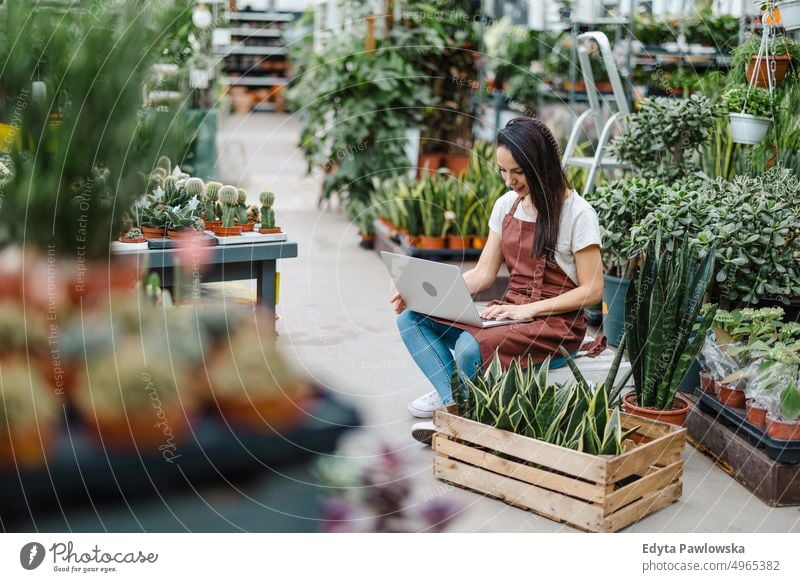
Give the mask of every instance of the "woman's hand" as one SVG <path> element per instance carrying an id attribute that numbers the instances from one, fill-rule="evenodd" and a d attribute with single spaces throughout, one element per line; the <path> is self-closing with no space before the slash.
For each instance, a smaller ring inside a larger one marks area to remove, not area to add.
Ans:
<path id="1" fill-rule="evenodd" d="M 535 309 L 534 304 L 515 305 L 507 304 L 499 304 L 487 307 L 480 315 L 482 318 L 498 320 L 525 320 L 535 318 Z"/>
<path id="2" fill-rule="evenodd" d="M 402 313 L 406 308 L 405 302 L 402 298 L 398 292 L 391 298 L 390 303 L 396 303 L 394 307 L 396 315 Z"/>

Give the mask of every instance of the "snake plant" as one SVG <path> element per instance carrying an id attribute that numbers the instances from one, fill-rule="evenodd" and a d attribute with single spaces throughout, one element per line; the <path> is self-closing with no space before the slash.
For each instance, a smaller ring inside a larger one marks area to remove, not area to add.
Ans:
<path id="1" fill-rule="evenodd" d="M 525 369 L 519 359 L 514 359 L 508 369 L 503 370 L 497 353 L 485 372 L 472 380 L 463 377 L 464 390 L 454 376 L 453 391 L 459 412 L 462 416 L 500 429 L 591 454 L 618 454 L 622 449 L 622 443 L 631 431 L 623 431 L 618 408 L 609 407 L 611 400 L 605 382 L 594 389 L 584 381 L 562 384 L 548 383 L 549 358 L 537 368 L 529 357 Z"/>
<path id="2" fill-rule="evenodd" d="M 700 263 L 685 240 L 682 246 L 673 245 L 673 250 L 661 249 L 651 242 L 643 259 L 638 279 L 629 286 L 625 301 L 625 314 L 628 351 L 632 367 L 638 405 L 661 410 L 670 409 L 679 386 L 696 356 L 714 319 L 716 306 L 701 312 L 703 297 L 713 272 L 714 252 L 708 252 Z"/>

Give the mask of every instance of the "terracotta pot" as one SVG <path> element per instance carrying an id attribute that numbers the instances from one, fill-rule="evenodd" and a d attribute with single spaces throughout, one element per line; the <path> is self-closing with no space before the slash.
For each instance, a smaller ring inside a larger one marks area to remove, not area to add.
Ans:
<path id="1" fill-rule="evenodd" d="M 214 228 L 220 226 L 222 226 L 222 221 L 220 220 L 206 220 L 205 223 L 205 229 L 213 232 Z"/>
<path id="2" fill-rule="evenodd" d="M 754 71 L 756 68 L 756 61 L 758 60 L 757 70 L 755 72 L 755 83 L 758 87 L 767 88 L 768 84 L 767 71 L 773 61 L 775 65 L 774 74 L 774 81 L 776 86 L 780 85 L 786 76 L 791 59 L 791 55 L 782 55 L 780 56 L 770 56 L 769 59 L 762 57 L 759 61 L 755 55 L 751 57 L 746 70 L 746 78 L 748 83 L 753 79 Z"/>
<path id="3" fill-rule="evenodd" d="M 466 249 L 471 248 L 471 236 L 464 236 L 452 235 L 448 234 L 447 237 L 447 247 L 453 249 Z"/>
<path id="4" fill-rule="evenodd" d="M 169 230 L 167 231 L 167 235 L 169 239 L 183 240 L 189 240 L 197 238 L 201 233 L 193 229 L 179 230 L 181 231 Z"/>
<path id="5" fill-rule="evenodd" d="M 229 227 L 219 226 L 215 227 L 213 231 L 216 236 L 224 237 L 231 236 L 240 236 L 242 231 L 240 225 L 235 225 L 237 226 Z"/>
<path id="6" fill-rule="evenodd" d="M 417 177 L 420 178 L 427 167 L 428 173 L 432 174 L 442 167 L 443 163 L 443 154 L 422 154 L 419 156 Z"/>
<path id="7" fill-rule="evenodd" d="M 444 166 L 447 167 L 454 176 L 459 176 L 467 170 L 469 166 L 470 156 L 466 154 L 445 154 L 444 159 Z"/>
<path id="8" fill-rule="evenodd" d="M 440 236 L 436 236 L 420 235 L 418 247 L 424 249 L 444 249 L 446 239 Z"/>
<path id="9" fill-rule="evenodd" d="M 145 227 L 141 227 L 141 230 L 146 239 L 161 239 L 167 237 L 166 231 L 167 231 L 166 227 L 160 228 Z"/>
<path id="10" fill-rule="evenodd" d="M 717 397 L 720 402 L 726 406 L 733 408 L 745 408 L 746 399 L 745 392 L 724 384 L 718 383 L 718 390 Z"/>
<path id="11" fill-rule="evenodd" d="M 0 430 L 0 468 L 5 467 L 13 468 L 17 466 L 27 468 L 37 468 L 45 465 L 47 457 L 52 457 L 55 441 L 50 430 L 42 426 L 37 429 L 34 425 L 29 431 L 13 431 L 10 436 L 6 429 Z"/>
<path id="12" fill-rule="evenodd" d="M 607 81 L 603 82 L 595 82 L 595 86 L 598 91 L 602 93 L 610 93 L 613 91 L 613 87 L 611 83 Z"/>
<path id="13" fill-rule="evenodd" d="M 483 249 L 489 237 L 473 236 L 472 239 L 472 247 L 476 249 Z"/>
<path id="14" fill-rule="evenodd" d="M 143 243 L 147 241 L 147 237 L 143 237 L 138 239 L 128 239 L 123 236 L 120 236 L 118 240 L 123 243 L 130 244 L 139 244 Z"/>
<path id="15" fill-rule="evenodd" d="M 293 390 L 289 390 L 284 393 L 271 398 L 264 397 L 251 400 L 246 398 L 228 398 L 217 393 L 216 398 L 218 410 L 227 422 L 245 428 L 260 430 L 282 430 L 295 426 L 301 422 L 304 415 L 304 410 L 310 408 L 312 400 L 307 396 L 292 396 Z"/>
<path id="16" fill-rule="evenodd" d="M 155 412 L 136 413 L 129 411 L 127 417 L 115 418 L 107 417 L 85 418 L 88 436 L 99 446 L 110 449 L 130 451 L 138 449 L 139 453 L 143 455 L 157 454 L 164 450 L 163 446 L 168 444 L 185 442 L 190 435 L 189 426 L 185 416 L 191 413 L 185 411 L 179 404 L 164 409 L 166 419 L 161 427 Z"/>
<path id="17" fill-rule="evenodd" d="M 700 386 L 701 390 L 705 393 L 712 394 L 716 394 L 715 382 L 714 378 L 704 372 L 700 372 Z"/>
<path id="18" fill-rule="evenodd" d="M 120 255 L 113 255 L 109 260 L 103 261 L 99 260 L 86 263 L 76 262 L 72 264 L 63 264 L 64 271 L 70 274 L 68 289 L 74 305 L 78 305 L 83 301 L 84 307 L 93 302 L 107 300 L 111 295 L 130 291 L 139 279 L 140 273 L 140 265 L 136 256 Z"/>
<path id="19" fill-rule="evenodd" d="M 767 413 L 766 420 L 766 433 L 771 438 L 781 440 L 800 440 L 800 421 L 784 421 L 778 419 Z"/>
<path id="20" fill-rule="evenodd" d="M 767 410 L 766 408 L 754 405 L 753 400 L 749 399 L 746 402 L 746 411 L 747 409 L 746 418 L 747 422 L 763 429 L 766 427 L 766 420 Z"/>
<path id="21" fill-rule="evenodd" d="M 273 228 L 260 228 L 259 231 L 260 234 L 274 234 L 281 233 L 282 231 L 280 227 L 277 227 Z"/>
<path id="22" fill-rule="evenodd" d="M 671 410 L 658 410 L 650 408 L 641 407 L 636 404 L 636 392 L 629 392 L 623 399 L 623 404 L 625 411 L 631 414 L 650 419 L 668 423 L 679 426 L 683 426 L 689 411 L 691 407 L 691 403 L 680 395 L 676 395 Z"/>
<path id="23" fill-rule="evenodd" d="M 420 241 L 420 237 L 416 235 L 410 235 L 406 233 L 402 235 L 407 245 L 414 247 L 419 247 Z"/>
<path id="24" fill-rule="evenodd" d="M 248 223 L 241 224 L 242 230 L 242 232 L 253 232 L 255 224 L 256 223 L 250 222 L 246 222 Z"/>

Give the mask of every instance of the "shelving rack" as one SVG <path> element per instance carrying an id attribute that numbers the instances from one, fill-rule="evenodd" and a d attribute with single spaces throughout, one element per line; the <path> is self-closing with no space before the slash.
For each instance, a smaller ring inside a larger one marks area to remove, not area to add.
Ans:
<path id="1" fill-rule="evenodd" d="M 295 19 L 297 13 L 273 10 L 267 11 L 243 10 L 228 12 L 230 44 L 218 48 L 224 62 L 225 80 L 229 88 L 235 111 L 241 113 L 252 111 L 284 111 L 283 90 L 289 81 L 288 70 L 288 48 L 284 45 L 283 32 L 285 27 Z"/>

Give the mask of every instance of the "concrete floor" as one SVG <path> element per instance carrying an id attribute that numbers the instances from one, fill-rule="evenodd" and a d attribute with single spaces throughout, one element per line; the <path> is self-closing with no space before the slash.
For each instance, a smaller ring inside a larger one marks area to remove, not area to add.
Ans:
<path id="1" fill-rule="evenodd" d="M 387 272 L 377 254 L 359 248 L 357 230 L 342 212 L 316 210 L 320 178 L 305 176 L 305 162 L 298 148 L 299 121 L 288 114 L 256 114 L 224 118 L 220 132 L 221 164 L 225 180 L 249 189 L 254 203 L 261 188 L 268 187 L 275 190 L 277 222 L 299 246 L 299 258 L 279 262 L 281 274 L 279 345 L 304 373 L 328 387 L 363 413 L 364 428 L 349 433 L 339 451 L 338 457 L 368 462 L 384 442 L 408 459 L 407 477 L 413 483 L 415 503 L 444 495 L 463 506 L 463 512 L 453 525 L 453 531 L 510 532 L 574 532 L 572 528 L 480 495 L 446 485 L 432 477 L 432 451 L 410 439 L 411 418 L 405 409 L 408 402 L 431 388 L 406 352 L 395 327 L 395 317 L 388 300 L 394 290 Z M 688 446 L 685 451 L 684 493 L 680 500 L 626 529 L 632 532 L 781 532 L 800 531 L 800 512 L 797 507 L 771 509 L 720 469 L 707 457 Z"/>

